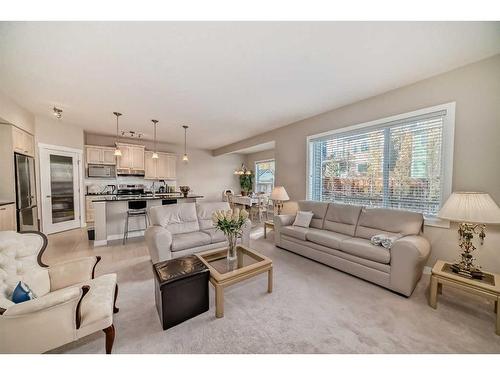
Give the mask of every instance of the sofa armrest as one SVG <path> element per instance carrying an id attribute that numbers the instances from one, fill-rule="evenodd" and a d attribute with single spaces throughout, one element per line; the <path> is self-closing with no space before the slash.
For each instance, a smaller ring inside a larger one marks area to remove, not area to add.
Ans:
<path id="1" fill-rule="evenodd" d="M 84 294 L 83 287 L 72 287 L 53 292 L 33 300 L 10 306 L 0 316 L 0 331 L 2 335 L 0 342 L 0 353 L 42 353 L 70 342 L 76 340 L 76 322 L 79 309 L 79 304 Z"/>
<path id="2" fill-rule="evenodd" d="M 78 302 L 82 294 L 82 289 L 76 286 L 71 288 L 66 288 L 52 292 L 40 297 L 8 307 L 2 315 L 3 317 L 14 316 L 18 316 L 30 314 L 56 307 L 60 305 L 74 301 Z"/>
<path id="3" fill-rule="evenodd" d="M 244 223 L 241 229 L 241 244 L 244 246 L 249 247 L 250 245 L 250 236 L 252 225 L 252 224 L 251 220 L 247 218 Z"/>
<path id="4" fill-rule="evenodd" d="M 145 234 L 145 238 L 146 242 L 150 255 L 153 264 L 162 261 L 172 259 L 171 248 L 172 240 L 172 236 L 171 232 L 164 228 L 160 226 L 151 226 L 147 228 Z"/>
<path id="5" fill-rule="evenodd" d="M 58 263 L 48 268 L 49 275 L 50 279 L 51 291 L 55 291 L 73 285 L 81 283 L 94 278 L 95 268 L 101 257 L 99 256 L 93 256 L 91 257 L 86 257 L 74 259 Z"/>
<path id="6" fill-rule="evenodd" d="M 292 225 L 297 215 L 293 214 L 287 214 L 285 215 L 278 215 L 274 216 L 274 238 L 276 246 L 280 246 L 281 244 L 281 228 L 287 226 Z"/>
<path id="7" fill-rule="evenodd" d="M 392 289 L 405 295 L 410 296 L 422 275 L 423 269 L 430 254 L 431 248 L 429 241 L 424 236 L 412 235 L 403 237 L 395 241 L 391 248 L 390 277 L 390 283 Z"/>

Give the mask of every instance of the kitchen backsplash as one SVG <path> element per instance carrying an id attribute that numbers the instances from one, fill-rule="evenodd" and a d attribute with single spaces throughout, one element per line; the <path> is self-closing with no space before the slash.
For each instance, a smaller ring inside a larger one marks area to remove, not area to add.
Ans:
<path id="1" fill-rule="evenodd" d="M 145 180 L 144 178 L 132 176 L 119 176 L 115 178 L 100 179 L 98 178 L 86 178 L 84 184 L 85 182 L 85 191 L 89 193 L 96 193 L 107 192 L 108 188 L 108 185 L 115 185 L 117 186 L 121 184 L 140 184 L 144 185 L 146 190 L 151 190 L 154 182 L 156 191 L 160 186 L 164 186 L 164 184 L 157 181 Z M 173 186 L 177 192 L 176 182 L 171 180 L 166 182 L 168 186 Z"/>

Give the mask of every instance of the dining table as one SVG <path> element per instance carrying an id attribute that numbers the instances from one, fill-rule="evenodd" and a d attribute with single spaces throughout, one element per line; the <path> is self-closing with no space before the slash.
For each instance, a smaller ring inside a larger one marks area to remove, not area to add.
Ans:
<path id="1" fill-rule="evenodd" d="M 235 204 L 243 205 L 247 207 L 258 204 L 259 200 L 260 199 L 256 196 L 250 196 L 234 195 L 232 198 L 232 202 Z"/>

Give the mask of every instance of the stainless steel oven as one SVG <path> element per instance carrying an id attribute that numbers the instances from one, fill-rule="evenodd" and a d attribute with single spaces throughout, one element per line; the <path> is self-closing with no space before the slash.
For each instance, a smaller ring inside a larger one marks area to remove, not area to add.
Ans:
<path id="1" fill-rule="evenodd" d="M 90 164 L 89 164 L 88 167 L 88 177 L 109 178 L 115 178 L 116 176 L 116 167 L 113 165 Z"/>

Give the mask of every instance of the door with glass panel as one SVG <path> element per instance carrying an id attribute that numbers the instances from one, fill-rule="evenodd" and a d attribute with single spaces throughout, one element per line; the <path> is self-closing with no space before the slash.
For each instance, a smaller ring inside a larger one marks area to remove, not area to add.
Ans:
<path id="1" fill-rule="evenodd" d="M 40 148 L 40 155 L 41 187 L 43 232 L 47 234 L 58 232 L 80 227 L 81 223 L 80 213 L 81 209 L 80 204 L 80 170 L 79 166 L 81 157 L 80 153 L 74 152 L 54 150 L 47 148 Z"/>

